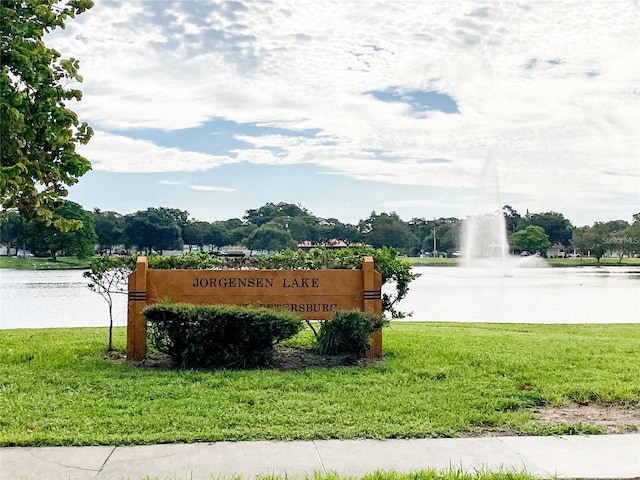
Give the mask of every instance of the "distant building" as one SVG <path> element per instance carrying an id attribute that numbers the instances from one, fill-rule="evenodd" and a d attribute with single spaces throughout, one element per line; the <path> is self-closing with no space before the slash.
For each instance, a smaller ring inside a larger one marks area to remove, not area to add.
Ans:
<path id="1" fill-rule="evenodd" d="M 346 248 L 354 244 L 347 243 L 348 241 L 340 239 L 331 239 L 324 242 L 315 243 L 308 240 L 302 241 L 296 246 L 301 250 L 308 252 L 310 249 L 318 247 L 324 247 L 330 249 L 339 249 Z"/>
<path id="2" fill-rule="evenodd" d="M 35 256 L 28 250 L 12 248 L 10 249 L 5 245 L 0 245 L 0 256 L 15 256 L 24 258 L 29 257 Z"/>
<path id="3" fill-rule="evenodd" d="M 558 243 L 554 243 L 551 247 L 548 248 L 546 253 L 546 257 L 551 258 L 564 258 L 566 255 L 566 250 L 564 245 Z"/>

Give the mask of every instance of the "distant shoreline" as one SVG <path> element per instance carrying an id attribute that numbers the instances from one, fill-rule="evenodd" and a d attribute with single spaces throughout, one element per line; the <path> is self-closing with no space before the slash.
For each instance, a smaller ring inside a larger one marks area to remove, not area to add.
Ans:
<path id="1" fill-rule="evenodd" d="M 49 258 L 30 257 L 26 258 L 0 256 L 0 269 L 35 270 L 56 270 L 89 269 L 89 259 L 80 260 L 75 257 L 60 257 L 55 262 Z M 595 258 L 548 258 L 544 259 L 550 267 L 619 267 L 640 266 L 640 258 L 625 258 L 620 262 L 618 258 L 602 258 L 599 265 Z M 399 257 L 416 267 L 452 267 L 459 266 L 460 258 Z"/>
<path id="2" fill-rule="evenodd" d="M 619 267 L 640 266 L 640 258 L 629 258 L 625 257 L 620 264 L 619 258 L 602 258 L 598 264 L 596 258 L 546 258 L 544 259 L 550 267 L 608 267 Z M 415 267 L 452 267 L 459 266 L 460 262 L 460 258 L 440 258 L 402 257 Z"/>

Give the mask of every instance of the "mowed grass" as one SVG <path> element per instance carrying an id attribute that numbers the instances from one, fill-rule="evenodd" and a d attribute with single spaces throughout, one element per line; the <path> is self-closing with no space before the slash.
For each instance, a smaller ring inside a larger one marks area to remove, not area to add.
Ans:
<path id="1" fill-rule="evenodd" d="M 403 260 L 405 260 L 413 266 L 457 266 L 460 262 L 460 258 L 443 258 L 421 257 L 402 257 Z"/>
<path id="2" fill-rule="evenodd" d="M 89 260 L 80 260 L 74 257 L 60 257 L 55 262 L 49 258 L 37 258 L 35 257 L 25 258 L 0 256 L 0 269 L 7 268 L 26 270 L 46 270 L 69 269 L 85 269 L 89 268 Z M 630 258 L 624 257 L 621 262 L 616 258 L 602 258 L 599 264 L 595 258 L 583 258 L 544 258 L 549 266 L 560 267 L 601 266 L 640 266 L 640 258 Z M 402 257 L 413 266 L 458 266 L 462 261 L 458 258 L 438 258 Z"/>
<path id="3" fill-rule="evenodd" d="M 546 262 L 551 266 L 556 267 L 575 267 L 598 266 L 602 267 L 623 266 L 640 266 L 640 258 L 636 257 L 631 258 L 625 257 L 621 260 L 617 258 L 601 258 L 599 263 L 595 258 L 582 257 L 584 258 L 545 258 Z"/>
<path id="4" fill-rule="evenodd" d="M 0 256 L 0 269 L 7 268 L 22 270 L 53 270 L 76 269 L 85 269 L 89 268 L 89 260 L 85 259 L 81 260 L 75 257 L 60 257 L 55 261 L 49 258 L 30 257 L 26 258 L 11 256 Z"/>
<path id="5" fill-rule="evenodd" d="M 585 258 L 543 258 L 547 265 L 553 267 L 589 267 L 596 266 L 605 267 L 620 266 L 627 267 L 640 266 L 640 258 L 632 258 L 624 257 L 621 262 L 618 258 L 602 258 L 599 263 L 595 258 Z M 462 259 L 458 258 L 432 258 L 428 257 L 424 258 L 416 257 L 402 257 L 413 266 L 437 266 L 441 267 L 448 266 L 454 267 L 462 264 Z"/>
<path id="6" fill-rule="evenodd" d="M 463 436 L 490 430 L 535 434 L 598 433 L 600 428 L 588 425 L 546 425 L 533 421 L 531 407 L 579 402 L 595 402 L 637 405 L 640 400 L 640 325 L 539 325 L 420 323 L 394 323 L 384 333 L 384 360 L 369 365 L 289 371 L 268 370 L 230 371 L 184 371 L 144 367 L 105 358 L 107 328 L 0 330 L 0 445 L 86 445 L 277 439 L 417 438 Z M 115 346 L 124 350 L 126 329 L 115 328 Z M 308 330 L 291 343 L 309 343 Z"/>

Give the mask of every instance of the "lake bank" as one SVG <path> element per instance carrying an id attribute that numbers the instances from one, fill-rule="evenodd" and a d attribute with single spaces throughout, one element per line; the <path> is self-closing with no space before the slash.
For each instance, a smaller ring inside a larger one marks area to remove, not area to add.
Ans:
<path id="1" fill-rule="evenodd" d="M 16 257 L 0 256 L 0 269 L 39 270 L 89 269 L 89 260 L 85 259 L 81 260 L 74 257 L 59 257 L 56 262 L 49 258 L 30 257 L 26 258 Z M 588 258 L 545 258 L 544 260 L 548 266 L 557 267 L 614 267 L 619 266 L 623 267 L 634 266 L 640 267 L 640 258 L 623 258 L 621 263 L 618 258 L 604 258 L 598 263 L 595 258 Z M 451 267 L 460 266 L 461 260 L 458 258 L 400 257 L 413 266 L 430 266 Z"/>
<path id="2" fill-rule="evenodd" d="M 89 269 L 89 259 L 78 259 L 75 257 L 60 257 L 55 261 L 50 258 L 30 257 L 23 258 L 19 257 L 0 256 L 0 269 L 33 270 L 56 270 L 79 269 Z"/>
<path id="3" fill-rule="evenodd" d="M 602 258 L 599 263 L 595 258 L 543 258 L 542 260 L 550 267 L 625 267 L 634 266 L 640 267 L 640 258 L 623 258 L 621 263 L 618 258 Z M 417 266 L 454 267 L 462 265 L 462 259 L 456 258 L 440 258 L 402 257 L 413 266 Z"/>
<path id="4" fill-rule="evenodd" d="M 105 355 L 107 328 L 8 330 L 0 334 L 0 376 L 6 380 L 0 402 L 0 445 L 97 445 L 224 441 L 350 438 L 421 438 L 490 435 L 496 432 L 535 435 L 604 433 L 606 428 L 592 421 L 556 423 L 544 417 L 544 409 L 551 406 L 607 405 L 636 416 L 640 399 L 640 354 L 637 325 L 501 325 L 397 322 L 384 331 L 384 360 L 366 365 L 284 371 L 278 369 L 187 371 L 161 368 L 122 361 L 121 355 Z M 125 349 L 125 328 L 116 328 L 114 341 L 119 353 Z M 308 329 L 286 345 L 303 347 L 308 344 Z M 639 417 L 622 430 L 638 430 Z"/>

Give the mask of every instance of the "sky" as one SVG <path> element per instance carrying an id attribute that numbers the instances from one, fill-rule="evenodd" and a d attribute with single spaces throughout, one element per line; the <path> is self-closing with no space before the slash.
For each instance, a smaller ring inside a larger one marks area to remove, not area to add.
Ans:
<path id="1" fill-rule="evenodd" d="M 298 204 L 317 216 L 354 224 L 373 213 L 396 212 L 402 219 L 455 217 L 494 212 L 507 203 L 521 213 L 561 212 L 577 226 L 615 219 L 630 221 L 640 208 L 640 4 L 638 0 L 417 1 L 297 0 L 282 1 L 144 0 L 95 0 L 95 6 L 44 38 L 48 46 L 80 61 L 82 101 L 68 105 L 96 131 L 90 143 L 78 150 L 92 162 L 92 170 L 70 189 L 69 199 L 86 207 L 128 214 L 151 207 L 169 207 L 188 211 L 197 220 L 211 221 L 242 217 L 246 210 L 278 202 Z"/>

